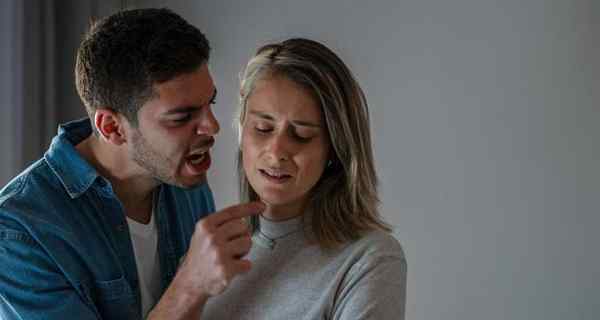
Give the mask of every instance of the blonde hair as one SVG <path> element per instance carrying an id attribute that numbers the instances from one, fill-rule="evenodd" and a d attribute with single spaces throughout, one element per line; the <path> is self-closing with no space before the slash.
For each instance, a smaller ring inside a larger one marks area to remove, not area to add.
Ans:
<path id="1" fill-rule="evenodd" d="M 240 105 L 237 123 L 240 135 L 245 118 L 247 98 L 252 94 L 256 81 L 272 76 L 282 76 L 305 88 L 312 93 L 320 105 L 331 144 L 330 161 L 317 184 L 312 188 L 307 207 L 316 241 L 324 248 L 330 248 L 359 238 L 370 230 L 379 229 L 390 232 L 390 228 L 381 218 L 378 212 L 379 199 L 377 189 L 378 182 L 374 165 L 370 134 L 368 107 L 363 91 L 348 68 L 338 56 L 325 46 L 315 41 L 298 38 L 262 46 L 248 63 L 241 77 Z M 238 173 L 240 194 L 243 201 L 258 200 L 258 196 L 246 178 L 242 163 L 242 152 L 240 148 L 238 155 Z M 250 222 L 254 232 L 258 227 L 258 218 L 252 218 Z"/>

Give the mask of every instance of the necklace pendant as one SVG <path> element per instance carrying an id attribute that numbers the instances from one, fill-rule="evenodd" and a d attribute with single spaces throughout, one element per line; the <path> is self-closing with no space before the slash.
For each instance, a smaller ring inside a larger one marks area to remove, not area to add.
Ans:
<path id="1" fill-rule="evenodd" d="M 253 242 L 262 247 L 267 249 L 274 250 L 276 242 L 274 240 L 270 239 L 265 236 L 264 236 L 260 231 L 253 234 L 252 238 Z"/>

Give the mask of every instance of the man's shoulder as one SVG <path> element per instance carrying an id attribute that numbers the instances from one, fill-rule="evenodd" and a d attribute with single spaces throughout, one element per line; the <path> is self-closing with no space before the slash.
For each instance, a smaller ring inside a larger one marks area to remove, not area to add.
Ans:
<path id="1" fill-rule="evenodd" d="M 0 208 L 3 208 L 12 204 L 23 202 L 30 203 L 39 200 L 39 193 L 55 192 L 60 186 L 57 182 L 58 181 L 54 176 L 51 169 L 43 157 L 33 163 L 10 181 L 0 190 Z"/>
<path id="2" fill-rule="evenodd" d="M 21 221 L 24 219 L 28 220 L 35 219 L 37 215 L 46 213 L 47 209 L 55 206 L 60 203 L 64 203 L 68 197 L 60 182 L 53 173 L 44 158 L 36 161 L 14 178 L 0 190 L 0 227 L 2 226 L 2 222 L 8 219 Z"/>

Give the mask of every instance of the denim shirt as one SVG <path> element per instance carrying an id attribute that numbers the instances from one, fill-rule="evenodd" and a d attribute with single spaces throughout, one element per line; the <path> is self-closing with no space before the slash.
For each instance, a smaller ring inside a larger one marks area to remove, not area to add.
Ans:
<path id="1" fill-rule="evenodd" d="M 108 180 L 99 175 L 96 170 L 79 155 L 74 146 L 91 134 L 90 121 L 83 119 L 62 125 L 44 156 L 15 178 L 0 191 L 0 319 L 52 320 L 79 319 L 141 319 L 141 302 L 135 258 L 123 207 L 117 198 Z M 187 250 L 196 222 L 214 210 L 214 200 L 208 185 L 205 183 L 193 189 L 183 189 L 163 184 L 158 189 L 155 211 L 158 230 L 158 243 L 163 293 L 174 276 L 180 259 Z"/>

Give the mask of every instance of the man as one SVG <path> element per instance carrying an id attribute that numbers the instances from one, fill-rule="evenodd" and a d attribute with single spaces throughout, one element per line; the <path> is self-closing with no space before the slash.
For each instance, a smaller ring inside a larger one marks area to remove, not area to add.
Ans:
<path id="1" fill-rule="evenodd" d="M 62 125 L 45 155 L 8 184 L 0 194 L 0 319 L 142 319 L 199 319 L 204 304 L 209 297 L 223 291 L 234 277 L 249 270 L 251 263 L 243 258 L 252 244 L 243 218 L 258 213 L 264 209 L 260 203 L 241 204 L 207 216 L 214 211 L 214 201 L 206 180 L 206 171 L 210 165 L 210 149 L 220 128 L 211 110 L 217 92 L 207 66 L 209 55 L 209 43 L 200 31 L 167 9 L 141 9 L 121 12 L 98 21 L 85 36 L 78 51 L 76 70 L 77 88 L 90 118 Z"/>

